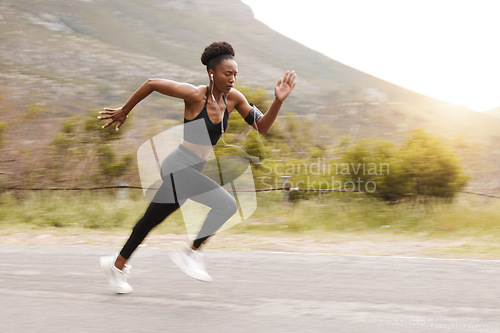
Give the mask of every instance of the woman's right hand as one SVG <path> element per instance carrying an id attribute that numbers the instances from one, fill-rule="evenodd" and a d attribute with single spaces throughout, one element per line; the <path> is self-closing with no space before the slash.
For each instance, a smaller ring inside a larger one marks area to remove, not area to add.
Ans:
<path id="1" fill-rule="evenodd" d="M 119 108 L 105 108 L 104 111 L 100 111 L 99 114 L 103 114 L 106 116 L 98 116 L 99 121 L 100 120 L 104 120 L 109 119 L 111 120 L 106 124 L 102 126 L 103 129 L 108 127 L 113 124 L 113 123 L 118 122 L 115 129 L 117 132 L 121 126 L 126 120 L 128 116 L 128 112 L 127 112 L 121 107 Z"/>

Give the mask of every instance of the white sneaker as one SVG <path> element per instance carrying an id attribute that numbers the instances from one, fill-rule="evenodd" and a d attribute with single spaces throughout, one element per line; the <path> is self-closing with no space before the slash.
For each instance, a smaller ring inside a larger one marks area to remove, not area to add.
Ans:
<path id="1" fill-rule="evenodd" d="M 183 250 L 178 250 L 171 253 L 169 255 L 172 261 L 185 273 L 191 277 L 198 280 L 208 282 L 213 280 L 211 276 L 206 272 L 204 261 L 204 255 L 198 250 L 193 250 L 188 247 Z"/>
<path id="2" fill-rule="evenodd" d="M 130 276 L 130 272 L 131 266 L 126 264 L 122 271 L 115 267 L 114 262 L 115 264 L 116 256 L 104 256 L 100 258 L 100 264 L 101 268 L 108 278 L 108 281 L 115 291 L 115 292 L 119 294 L 123 294 L 130 293 L 133 289 L 127 281 L 128 277 Z"/>

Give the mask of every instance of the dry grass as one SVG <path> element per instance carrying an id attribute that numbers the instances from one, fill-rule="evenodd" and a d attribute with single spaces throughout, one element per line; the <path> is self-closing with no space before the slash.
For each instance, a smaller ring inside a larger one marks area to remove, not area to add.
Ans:
<path id="1" fill-rule="evenodd" d="M 251 218 L 217 235 L 217 246 L 233 248 L 313 251 L 316 245 L 324 251 L 331 253 L 348 253 L 378 255 L 420 255 L 489 258 L 500 258 L 500 200 L 480 198 L 464 194 L 451 203 L 438 201 L 418 202 L 408 202 L 391 205 L 356 194 L 340 194 L 318 197 L 289 204 L 283 202 L 281 193 L 259 193 L 258 209 Z M 45 192 L 4 193 L 0 194 L 0 234 L 4 242 L 10 243 L 9 236 L 17 235 L 16 242 L 41 242 L 71 244 L 72 240 L 89 244 L 105 244 L 114 241 L 113 246 L 119 246 L 146 209 L 148 203 L 139 192 L 130 191 L 127 196 L 119 197 L 110 191 L 86 192 Z M 156 229 L 148 239 L 151 244 L 168 244 L 187 240 L 186 233 L 181 214 L 178 210 Z"/>

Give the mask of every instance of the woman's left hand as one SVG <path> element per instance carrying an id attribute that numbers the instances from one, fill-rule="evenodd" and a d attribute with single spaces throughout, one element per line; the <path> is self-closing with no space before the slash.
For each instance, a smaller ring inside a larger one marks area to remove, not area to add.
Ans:
<path id="1" fill-rule="evenodd" d="M 297 76 L 297 74 L 293 70 L 291 71 L 287 70 L 285 74 L 284 78 L 280 78 L 275 89 L 275 96 L 278 101 L 283 102 L 293 90 L 297 82 L 296 80 Z"/>

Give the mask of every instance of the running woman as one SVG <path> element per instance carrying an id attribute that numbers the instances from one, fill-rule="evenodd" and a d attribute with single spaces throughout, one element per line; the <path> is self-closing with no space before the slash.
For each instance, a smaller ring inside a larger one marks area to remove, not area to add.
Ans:
<path id="1" fill-rule="evenodd" d="M 168 96 L 183 99 L 185 104 L 184 115 L 184 137 L 179 147 L 167 156 L 161 166 L 161 175 L 163 182 L 142 218 L 138 221 L 129 238 L 118 255 L 101 257 L 100 265 L 116 293 L 130 293 L 132 289 L 127 280 L 131 266 L 127 264 L 132 254 L 145 238 L 151 230 L 177 209 L 189 198 L 205 205 L 211 208 L 195 240 L 184 250 L 174 252 L 170 257 L 180 269 L 191 277 L 203 281 L 212 281 L 211 276 L 207 273 L 200 248 L 237 210 L 237 203 L 233 196 L 214 181 L 202 173 L 206 161 L 221 135 L 227 128 L 229 114 L 236 109 L 246 122 L 262 133 L 267 133 L 274 122 L 284 101 L 293 90 L 297 82 L 295 72 L 287 70 L 283 78 L 280 78 L 275 88 L 275 98 L 265 115 L 248 102 L 243 94 L 234 88 L 238 70 L 233 47 L 227 42 L 214 42 L 206 47 L 201 57 L 202 64 L 206 66 L 209 82 L 208 86 L 197 86 L 165 79 L 148 79 L 129 99 L 121 108 L 106 108 L 97 119 L 110 119 L 102 128 L 108 127 L 116 123 L 116 131 L 124 124 L 128 115 L 137 104 L 155 91 Z"/>

